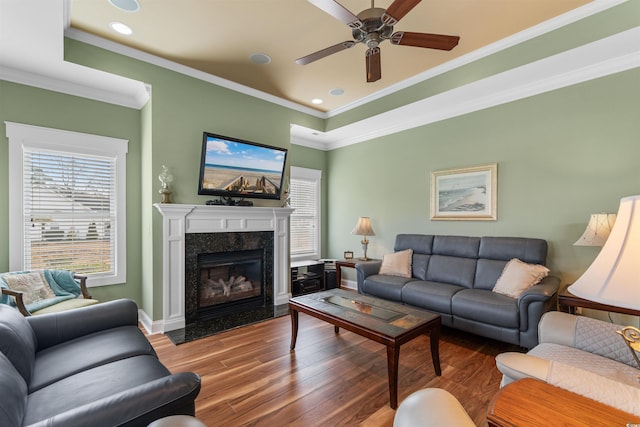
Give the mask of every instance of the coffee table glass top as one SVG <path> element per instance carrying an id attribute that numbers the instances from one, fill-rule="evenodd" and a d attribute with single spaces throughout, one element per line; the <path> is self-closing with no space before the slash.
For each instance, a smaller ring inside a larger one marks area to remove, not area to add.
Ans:
<path id="1" fill-rule="evenodd" d="M 338 289 L 331 290 L 309 294 L 292 298 L 292 302 L 336 317 L 392 337 L 400 335 L 408 330 L 436 319 L 439 315 L 423 310 L 410 307 L 397 303 Z"/>

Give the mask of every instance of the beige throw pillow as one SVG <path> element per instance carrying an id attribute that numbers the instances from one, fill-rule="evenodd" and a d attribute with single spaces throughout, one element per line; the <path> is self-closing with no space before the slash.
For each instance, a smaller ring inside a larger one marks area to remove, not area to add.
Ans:
<path id="1" fill-rule="evenodd" d="M 404 250 L 383 256 L 379 274 L 391 275 L 410 278 L 412 275 L 412 258 L 413 250 L 411 249 Z"/>
<path id="2" fill-rule="evenodd" d="M 525 291 L 532 286 L 538 283 L 547 276 L 550 270 L 544 266 L 536 264 L 528 264 L 516 258 L 509 261 L 505 266 L 501 275 L 494 286 L 493 291 L 510 297 L 517 298 Z"/>
<path id="3" fill-rule="evenodd" d="M 55 297 L 55 294 L 46 282 L 41 273 L 35 272 L 30 273 L 8 274 L 3 276 L 3 278 L 11 290 L 23 292 L 23 301 L 25 305 L 38 301 Z"/>

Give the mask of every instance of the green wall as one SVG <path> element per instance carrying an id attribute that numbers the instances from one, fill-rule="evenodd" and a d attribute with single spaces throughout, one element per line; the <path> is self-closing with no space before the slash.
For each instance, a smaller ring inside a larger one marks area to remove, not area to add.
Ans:
<path id="1" fill-rule="evenodd" d="M 344 250 L 351 249 L 361 256 L 360 237 L 349 235 L 359 216 L 371 216 L 376 236 L 370 239 L 369 256 L 378 257 L 393 250 L 395 234 L 416 233 L 488 236 L 492 235 L 546 238 L 550 245 L 549 258 L 551 269 L 566 282 L 574 281 L 588 266 L 600 249 L 572 245 L 582 233 L 592 212 L 617 212 L 620 197 L 640 194 L 640 168 L 636 165 L 640 154 L 640 102 L 640 68 L 570 87 L 329 152 L 329 256 L 339 257 Z M 431 171 L 479 165 L 498 163 L 498 221 L 432 221 L 429 217 Z"/>
<path id="2" fill-rule="evenodd" d="M 77 97 L 21 85 L 0 80 L 0 271 L 7 271 L 9 267 L 9 247 L 8 236 L 9 230 L 8 207 L 8 145 L 5 121 L 34 125 L 125 139 L 129 140 L 127 159 L 127 243 L 127 284 L 91 288 L 91 294 L 98 299 L 105 300 L 125 297 L 140 301 L 141 295 L 140 283 L 142 274 L 139 267 L 141 262 L 141 219 L 140 215 L 141 203 L 141 189 L 139 184 L 141 179 L 140 163 L 141 159 L 141 112 L 135 109 L 125 108 Z"/>
<path id="3" fill-rule="evenodd" d="M 350 234 L 358 216 L 370 215 L 377 235 L 371 238 L 369 256 L 380 256 L 392 250 L 395 234 L 403 232 L 470 235 L 502 235 L 540 237 L 550 241 L 550 266 L 566 283 L 575 279 L 597 254 L 598 249 L 571 246 L 583 230 L 591 212 L 616 212 L 620 197 L 640 193 L 640 173 L 633 163 L 639 156 L 640 71 L 633 70 L 332 151 L 325 151 L 290 145 L 289 129 L 292 123 L 315 129 L 332 129 L 409 102 L 448 90 L 640 24 L 640 0 L 631 0 L 615 8 L 442 75 L 349 112 L 324 120 L 70 39 L 65 39 L 65 60 L 142 81 L 151 86 L 151 101 L 140 111 L 0 81 L 0 136 L 5 142 L 4 120 L 129 139 L 127 198 L 127 284 L 95 288 L 94 295 L 103 300 L 125 296 L 135 299 L 153 320 L 162 318 L 162 220 L 152 204 L 159 201 L 157 176 L 164 163 L 174 173 L 173 202 L 203 204 L 209 197 L 197 195 L 198 164 L 203 130 L 290 148 L 287 164 L 323 170 L 322 228 L 323 256 L 339 258 L 348 248 L 360 255 L 359 237 Z M 429 179 L 431 171 L 498 162 L 498 221 L 431 221 L 429 217 Z M 0 271 L 8 268 L 7 143 L 0 144 L 0 190 L 6 203 L 0 203 Z M 260 205 L 271 206 L 278 202 L 259 201 Z"/>
<path id="4" fill-rule="evenodd" d="M 144 172 L 139 182 L 142 188 L 143 202 L 138 213 L 143 222 L 142 243 L 144 249 L 141 262 L 142 277 L 140 303 L 145 312 L 154 320 L 162 319 L 162 217 L 151 204 L 160 202 L 158 175 L 165 164 L 171 171 L 174 177 L 172 189 L 172 203 L 203 204 L 212 197 L 197 195 L 202 136 L 203 130 L 290 149 L 290 125 L 294 123 L 313 128 L 320 128 L 324 125 L 321 119 L 264 101 L 197 79 L 88 45 L 74 40 L 65 39 L 65 60 L 121 75 L 145 82 L 151 86 L 151 101 L 142 112 L 143 155 L 140 166 Z M 281 202 L 256 199 L 255 204 L 259 206 L 279 206 Z M 320 168 L 324 167 L 324 155 L 320 156 L 318 164 L 304 160 L 305 153 L 300 155 L 308 168 L 311 163 Z M 291 159 L 296 156 L 288 156 L 288 165 L 294 164 Z"/>

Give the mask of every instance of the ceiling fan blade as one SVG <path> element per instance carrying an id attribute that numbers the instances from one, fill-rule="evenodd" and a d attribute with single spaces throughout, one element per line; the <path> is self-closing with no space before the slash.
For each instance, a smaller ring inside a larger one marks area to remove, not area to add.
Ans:
<path id="1" fill-rule="evenodd" d="M 392 44 L 427 48 L 443 50 L 451 50 L 458 44 L 460 37 L 447 35 L 410 32 L 404 32 L 400 31 L 393 34 L 390 40 Z"/>
<path id="2" fill-rule="evenodd" d="M 356 29 L 362 27 L 362 23 L 358 17 L 336 1 L 332 0 L 308 0 L 308 1 L 328 14 L 352 28 Z"/>
<path id="3" fill-rule="evenodd" d="M 366 53 L 366 68 L 367 82 L 375 82 L 381 78 L 381 54 L 379 46 L 374 48 L 369 48 Z"/>
<path id="4" fill-rule="evenodd" d="M 393 26 L 418 4 L 422 0 L 395 0 L 386 10 L 382 17 L 382 22 L 388 26 Z"/>
<path id="5" fill-rule="evenodd" d="M 354 41 L 345 41 L 318 51 L 302 57 L 296 60 L 295 62 L 300 65 L 305 65 L 333 54 L 352 47 L 356 44 Z"/>

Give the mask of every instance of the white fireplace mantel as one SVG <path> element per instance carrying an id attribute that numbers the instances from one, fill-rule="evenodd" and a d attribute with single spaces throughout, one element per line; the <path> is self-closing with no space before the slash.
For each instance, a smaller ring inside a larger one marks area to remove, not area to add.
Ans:
<path id="1" fill-rule="evenodd" d="M 155 208 L 163 215 L 163 309 L 162 332 L 185 328 L 185 235 L 189 233 L 212 233 L 270 231 L 274 232 L 273 300 L 275 305 L 285 304 L 291 296 L 289 289 L 289 218 L 294 209 L 290 208 L 247 207 L 170 204 L 154 204 Z"/>

